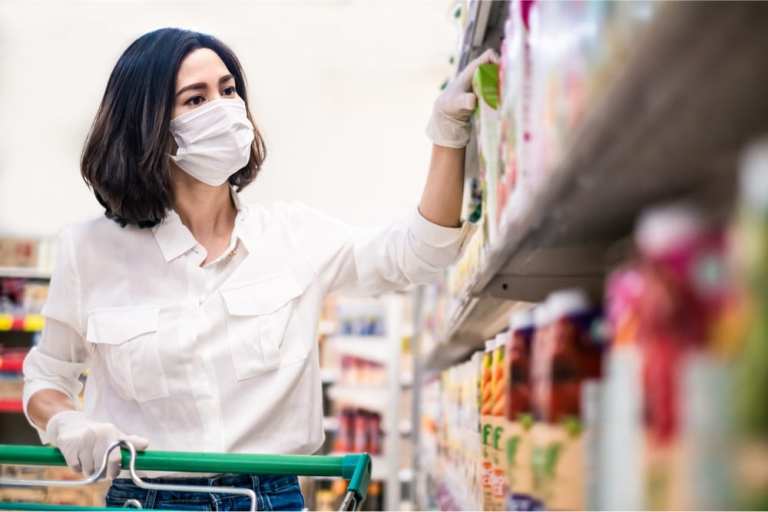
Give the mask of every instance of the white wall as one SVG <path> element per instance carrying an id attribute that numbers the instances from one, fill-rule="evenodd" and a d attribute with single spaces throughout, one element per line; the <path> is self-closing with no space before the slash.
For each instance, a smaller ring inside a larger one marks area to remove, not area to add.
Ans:
<path id="1" fill-rule="evenodd" d="M 245 66 L 253 111 L 267 141 L 268 157 L 261 176 L 243 194 L 248 202 L 269 202 L 280 199 L 300 200 L 349 222 L 378 225 L 416 206 L 426 175 L 430 146 L 423 130 L 440 83 L 449 75 L 448 57 L 455 48 L 456 30 L 450 15 L 450 0 L 410 1 L 127 1 L 0 0 L 0 234 L 49 235 L 67 224 L 102 212 L 79 176 L 79 153 L 113 64 L 127 45 L 144 32 L 167 25 L 191 28 L 216 35 L 233 48 Z"/>

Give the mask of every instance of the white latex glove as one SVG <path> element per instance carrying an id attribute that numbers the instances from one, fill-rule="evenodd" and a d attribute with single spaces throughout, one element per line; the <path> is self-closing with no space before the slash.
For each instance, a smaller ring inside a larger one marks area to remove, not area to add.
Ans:
<path id="1" fill-rule="evenodd" d="M 119 440 L 124 440 L 132 443 L 137 450 L 145 450 L 150 442 L 140 436 L 127 435 L 123 433 L 110 423 L 96 422 L 90 419 L 82 412 L 73 410 L 60 412 L 54 415 L 48 422 L 46 433 L 51 441 L 62 453 L 69 467 L 88 476 L 100 468 L 104 454 L 110 445 Z M 119 474 L 121 466 L 119 449 L 115 449 L 110 453 L 106 477 L 110 479 L 114 478 Z"/>
<path id="2" fill-rule="evenodd" d="M 448 85 L 434 103 L 433 112 L 427 127 L 427 134 L 434 144 L 441 146 L 455 148 L 464 148 L 468 143 L 470 135 L 469 121 L 477 103 L 477 99 L 472 90 L 472 80 L 477 67 L 481 64 L 492 62 L 498 64 L 499 58 L 493 49 L 488 49 L 477 58 L 469 63 Z"/>

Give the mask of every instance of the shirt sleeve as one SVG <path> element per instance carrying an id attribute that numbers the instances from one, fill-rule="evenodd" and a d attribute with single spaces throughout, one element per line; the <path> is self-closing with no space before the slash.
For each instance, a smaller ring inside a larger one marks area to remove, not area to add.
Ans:
<path id="1" fill-rule="evenodd" d="M 439 279 L 447 267 L 458 259 L 466 242 L 474 231 L 475 225 L 467 222 L 456 228 L 441 226 L 428 221 L 416 208 L 407 219 L 395 221 L 387 226 L 376 229 L 364 229 L 351 226 L 303 205 L 293 205 L 294 223 L 298 246 L 305 248 L 311 264 L 325 284 L 328 291 L 341 291 L 364 295 L 375 295 L 404 288 L 412 284 L 425 284 Z"/>
<path id="2" fill-rule="evenodd" d="M 28 421 L 38 432 L 43 443 L 49 442 L 44 432 L 32 422 L 28 412 L 28 401 L 34 393 L 44 389 L 54 389 L 66 394 L 76 403 L 82 388 L 80 377 L 88 365 L 89 351 L 80 330 L 79 286 L 70 238 L 66 234 L 59 238 L 57 258 L 50 284 L 48 297 L 42 313 L 46 320 L 40 341 L 27 355 L 23 363 L 24 386 L 22 400 L 24 413 Z"/>

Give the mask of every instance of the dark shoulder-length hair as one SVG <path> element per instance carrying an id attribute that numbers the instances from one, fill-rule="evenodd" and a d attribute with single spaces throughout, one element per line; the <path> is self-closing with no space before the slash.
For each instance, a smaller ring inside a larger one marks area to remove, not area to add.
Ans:
<path id="1" fill-rule="evenodd" d="M 173 28 L 164 28 L 145 34 L 132 43 L 120 57 L 111 74 L 99 108 L 84 147 L 81 160 L 81 175 L 105 210 L 105 215 L 124 227 L 129 224 L 141 227 L 151 227 L 162 221 L 173 203 L 173 190 L 171 186 L 169 155 L 173 150 L 174 141 L 170 131 L 170 123 L 175 101 L 176 76 L 184 58 L 195 49 L 206 48 L 214 51 L 222 60 L 235 80 L 237 93 L 248 106 L 245 78 L 239 61 L 231 49 L 214 37 L 201 33 Z M 266 148 L 259 132 L 256 128 L 249 162 L 228 179 L 238 192 L 255 179 L 266 156 Z M 253 121 L 249 109 L 247 117 Z"/>

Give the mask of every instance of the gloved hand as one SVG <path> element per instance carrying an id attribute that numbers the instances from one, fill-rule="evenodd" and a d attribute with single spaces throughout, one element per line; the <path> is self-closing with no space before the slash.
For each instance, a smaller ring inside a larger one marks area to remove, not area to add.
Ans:
<path id="1" fill-rule="evenodd" d="M 427 127 L 427 134 L 434 144 L 441 146 L 455 148 L 462 148 L 466 146 L 470 137 L 469 120 L 478 100 L 472 90 L 472 80 L 477 67 L 481 64 L 492 62 L 498 64 L 499 58 L 493 49 L 489 49 L 468 64 L 448 85 L 434 103 L 433 112 Z"/>
<path id="2" fill-rule="evenodd" d="M 48 421 L 46 432 L 47 436 L 62 453 L 69 467 L 88 476 L 100 468 L 104 454 L 110 445 L 119 440 L 124 440 L 132 443 L 137 450 L 143 450 L 147 448 L 149 441 L 139 436 L 127 435 L 121 432 L 112 424 L 92 421 L 83 412 L 71 410 L 57 413 Z M 110 453 L 106 476 L 111 479 L 116 477 L 120 471 L 120 450 L 116 449 Z"/>

